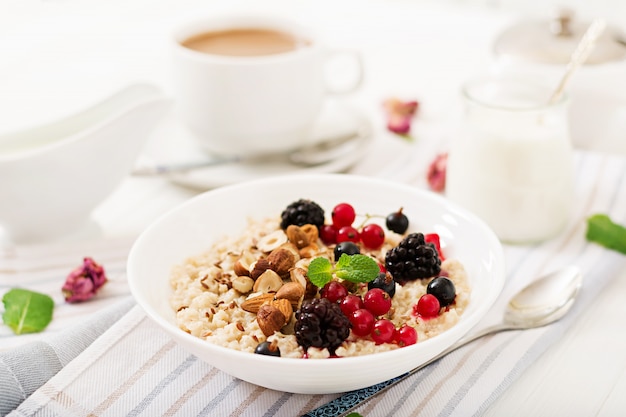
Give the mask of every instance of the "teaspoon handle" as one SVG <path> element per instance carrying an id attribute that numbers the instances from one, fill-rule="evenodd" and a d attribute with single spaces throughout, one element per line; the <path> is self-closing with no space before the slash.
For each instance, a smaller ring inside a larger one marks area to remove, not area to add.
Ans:
<path id="1" fill-rule="evenodd" d="M 333 400 L 301 416 L 302 417 L 341 417 L 360 405 L 405 379 L 446 355 L 463 346 L 475 340 L 490 334 L 508 330 L 516 329 L 516 327 L 501 325 L 495 325 L 483 329 L 466 337 L 461 339 L 451 346 L 426 362 L 415 368 L 401 375 L 375 385 L 359 389 L 345 393 Z"/>

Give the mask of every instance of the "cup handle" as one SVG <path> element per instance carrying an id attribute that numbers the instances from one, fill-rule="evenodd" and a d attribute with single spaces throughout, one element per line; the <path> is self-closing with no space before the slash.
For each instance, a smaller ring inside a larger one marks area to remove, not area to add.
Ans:
<path id="1" fill-rule="evenodd" d="M 363 82 L 364 74 L 364 67 L 362 57 L 359 51 L 352 50 L 332 50 L 328 52 L 328 56 L 326 62 L 326 90 L 328 94 L 339 95 L 350 93 L 358 89 Z M 340 58 L 346 58 L 350 61 L 352 61 L 352 66 L 354 66 L 354 71 L 353 78 L 343 86 L 333 87 L 332 79 L 333 77 L 332 65 L 337 63 Z"/>

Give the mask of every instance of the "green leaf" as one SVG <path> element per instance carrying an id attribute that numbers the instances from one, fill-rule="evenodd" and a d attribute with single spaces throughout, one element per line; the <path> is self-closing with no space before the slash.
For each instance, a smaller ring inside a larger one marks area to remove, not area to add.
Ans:
<path id="1" fill-rule="evenodd" d="M 593 242 L 626 255 L 626 229 L 625 227 L 615 223 L 606 214 L 597 214 L 587 218 L 587 225 L 586 240 Z"/>
<path id="2" fill-rule="evenodd" d="M 356 412 L 353 412 L 347 415 L 345 416 L 348 417 L 363 417 L 362 415 Z"/>
<path id="3" fill-rule="evenodd" d="M 51 320 L 54 307 L 54 302 L 52 298 L 47 295 L 23 289 L 14 288 L 9 291 L 3 296 L 2 300 L 5 310 L 2 316 L 3 322 L 12 329 L 15 334 L 34 333 L 44 330 Z"/>
<path id="4" fill-rule="evenodd" d="M 342 254 L 335 267 L 335 273 L 337 277 L 355 283 L 366 283 L 372 281 L 378 276 L 380 269 L 377 262 L 372 258 L 366 255 L 358 254 L 352 255 Z"/>
<path id="5" fill-rule="evenodd" d="M 333 270 L 331 262 L 327 258 L 319 257 L 312 260 L 309 265 L 307 275 L 309 279 L 313 284 L 319 288 L 321 288 L 325 285 L 332 280 L 332 274 Z"/>

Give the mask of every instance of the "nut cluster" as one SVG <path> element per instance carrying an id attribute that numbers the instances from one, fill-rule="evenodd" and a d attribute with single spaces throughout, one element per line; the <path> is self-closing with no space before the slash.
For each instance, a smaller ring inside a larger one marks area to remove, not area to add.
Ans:
<path id="1" fill-rule="evenodd" d="M 232 288 L 243 294 L 248 294 L 248 298 L 240 305 L 243 310 L 255 314 L 258 325 L 266 337 L 284 328 L 294 320 L 293 314 L 299 307 L 305 297 L 316 289 L 306 277 L 306 269 L 297 266 L 300 260 L 318 256 L 320 251 L 318 242 L 319 234 L 316 225 L 309 225 L 299 226 L 291 225 L 285 231 L 279 230 L 268 234 L 259 239 L 255 246 L 263 253 L 258 259 L 251 251 L 243 252 L 232 268 L 235 275 L 231 280 Z"/>

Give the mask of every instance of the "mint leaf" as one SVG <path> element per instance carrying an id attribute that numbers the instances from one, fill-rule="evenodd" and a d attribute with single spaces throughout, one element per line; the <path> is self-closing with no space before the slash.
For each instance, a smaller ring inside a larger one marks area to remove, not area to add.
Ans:
<path id="1" fill-rule="evenodd" d="M 366 283 L 372 281 L 378 276 L 380 269 L 377 262 L 369 256 L 360 254 L 350 255 L 345 254 L 342 254 L 335 267 L 335 273 L 337 277 L 355 283 Z"/>
<path id="2" fill-rule="evenodd" d="M 34 333 L 44 330 L 51 320 L 54 306 L 54 301 L 47 295 L 23 289 L 19 289 L 15 288 L 6 293 L 2 299 L 5 310 L 2 316 L 3 322 L 12 329 L 15 334 Z"/>
<path id="3" fill-rule="evenodd" d="M 625 227 L 615 223 L 606 214 L 596 214 L 587 218 L 587 225 L 586 240 L 593 242 L 626 255 L 626 229 Z"/>
<path id="4" fill-rule="evenodd" d="M 309 265 L 307 275 L 309 279 L 313 284 L 319 288 L 321 288 L 325 285 L 332 280 L 332 274 L 333 270 L 331 262 L 327 258 L 319 257 L 312 260 Z"/>

